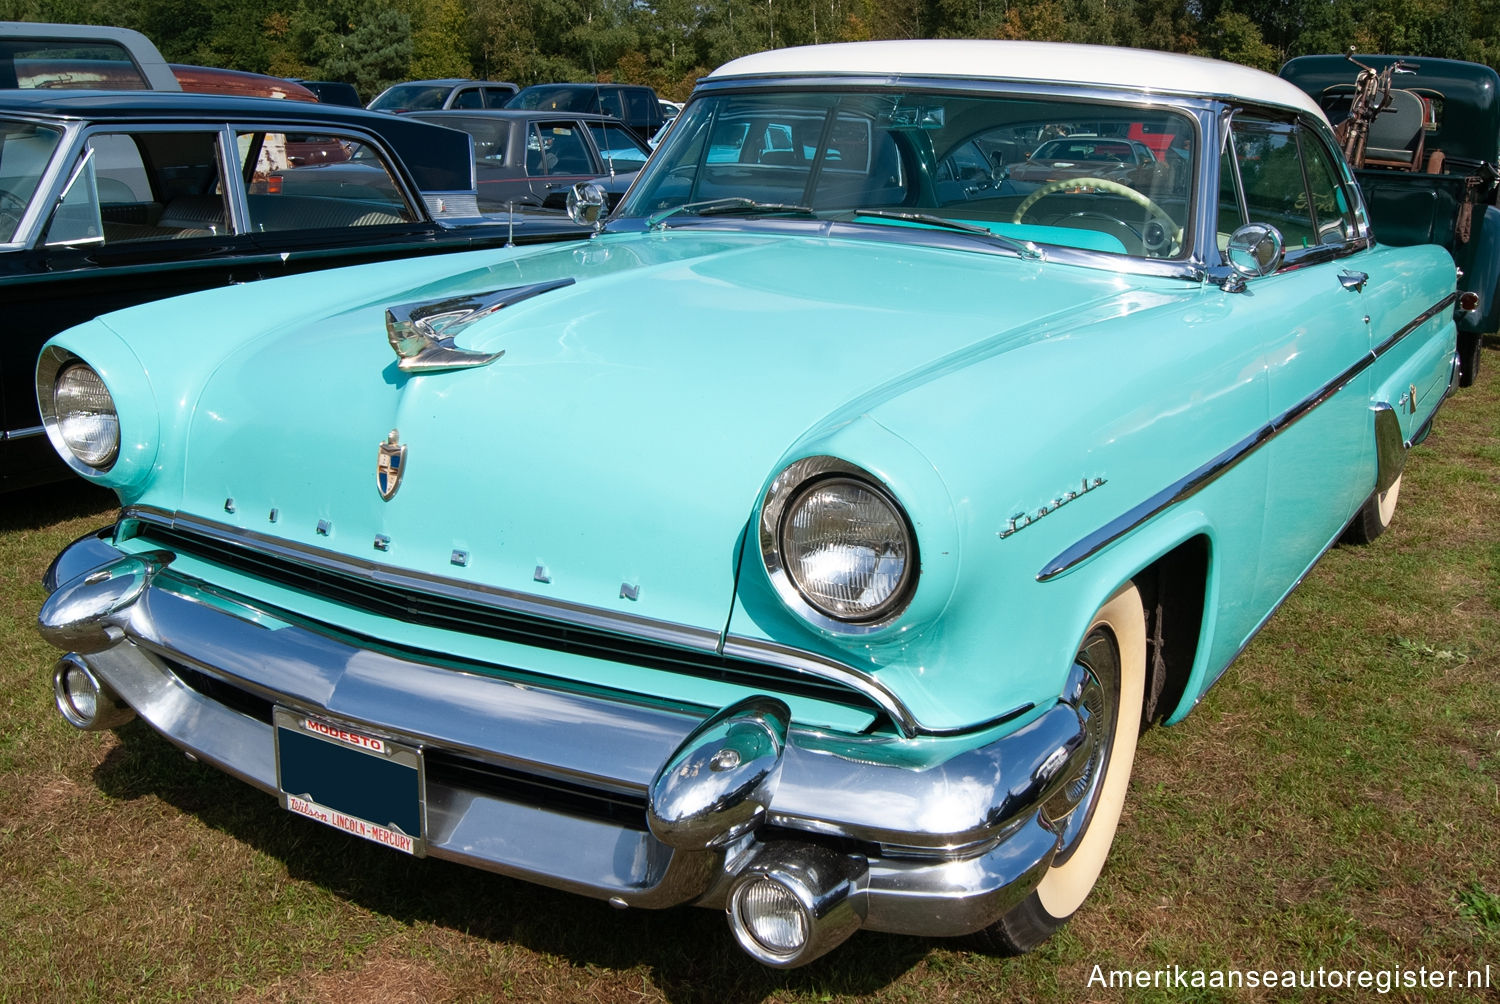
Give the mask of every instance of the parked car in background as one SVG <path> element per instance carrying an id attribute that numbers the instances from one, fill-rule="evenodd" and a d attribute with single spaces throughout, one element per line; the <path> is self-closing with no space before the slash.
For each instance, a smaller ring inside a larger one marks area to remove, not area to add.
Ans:
<path id="1" fill-rule="evenodd" d="M 80 729 L 114 728 L 136 714 L 175 745 L 276 797 L 286 809 L 402 852 L 449 859 L 631 907 L 710 906 L 752 958 L 775 968 L 806 964 L 862 928 L 918 936 L 980 935 L 1008 952 L 1037 946 L 1081 908 L 1107 864 L 1142 727 L 1187 716 L 1329 546 L 1372 540 L 1391 523 L 1410 446 L 1425 437 L 1455 380 L 1455 264 L 1443 247 L 1376 244 L 1359 190 L 1318 103 L 1283 79 L 1241 66 L 1153 52 L 1040 43 L 951 40 L 794 47 L 743 57 L 708 74 L 601 232 L 587 242 L 388 262 L 175 298 L 91 320 L 50 340 L 35 372 L 48 438 L 76 472 L 119 493 L 119 520 L 65 549 L 47 575 L 41 634 L 64 652 L 52 676 L 59 712 Z M 937 187 L 938 164 L 977 137 L 1129 129 L 1181 137 L 1184 176 L 1061 177 L 1023 195 Z M 603 196 L 581 184 L 571 213 L 588 222 Z"/>
<path id="2" fill-rule="evenodd" d="M 554 83 L 532 85 L 521 90 L 505 105 L 509 109 L 603 114 L 619 120 L 637 132 L 643 140 L 649 140 L 663 125 L 665 116 L 653 89 L 647 86 L 591 83 Z"/>
<path id="3" fill-rule="evenodd" d="M 372 110 L 399 113 L 453 108 L 460 109 L 503 108 L 518 89 L 514 83 L 460 79 L 442 79 L 405 82 L 394 85 L 381 92 L 366 106 Z"/>
<path id="4" fill-rule="evenodd" d="M 1399 246 L 1436 243 L 1450 251 L 1462 272 L 1458 288 L 1473 295 L 1458 319 L 1462 385 L 1471 385 L 1479 370 L 1482 337 L 1500 327 L 1500 209 L 1495 206 L 1500 187 L 1500 75 L 1489 66 L 1456 60 L 1378 55 L 1345 55 L 1309 55 L 1290 60 L 1279 74 L 1310 94 L 1339 129 L 1370 211 L 1374 232 L 1381 242 Z"/>
<path id="5" fill-rule="evenodd" d="M 309 103 L 142 91 L 115 94 L 49 91 L 0 92 L 0 295 L 6 307 L 7 347 L 0 369 L 4 435 L 0 440 L 0 491 L 68 475 L 45 441 L 29 369 L 43 342 L 58 331 L 103 312 L 178 293 L 346 264 L 585 234 L 567 220 L 529 218 L 500 224 L 478 218 L 469 140 L 460 133 L 386 115 Z M 193 337 L 214 338 L 212 324 Z M 337 178 L 319 172 L 340 168 Z"/>
<path id="6" fill-rule="evenodd" d="M 346 82 L 293 80 L 313 93 L 323 103 L 343 105 L 350 107 L 364 107 L 364 102 L 360 100 L 358 93 L 353 85 Z"/>
<path id="7" fill-rule="evenodd" d="M 317 101 L 319 97 L 304 85 L 279 77 L 230 69 L 179 64 L 170 64 L 182 90 L 187 92 L 235 95 L 243 97 L 266 98 L 312 102 Z"/>
<path id="8" fill-rule="evenodd" d="M 411 118 L 463 131 L 473 139 L 479 207 L 484 213 L 504 210 L 509 206 L 542 206 L 564 209 L 568 192 L 576 182 L 612 177 L 627 186 L 651 152 L 638 136 L 614 118 L 581 113 L 506 111 L 474 112 L 449 111 L 412 113 Z"/>
<path id="9" fill-rule="evenodd" d="M 1046 140 L 1035 148 L 1024 161 L 1010 168 L 1007 177 L 1015 184 L 1036 185 L 1071 178 L 1103 178 L 1124 183 L 1134 188 L 1149 188 L 1151 173 L 1157 169 L 1159 162 L 1149 147 L 1142 143 L 1127 139 L 1084 134 Z"/>
<path id="10" fill-rule="evenodd" d="M 33 89 L 181 90 L 175 75 L 153 43 L 141 33 L 125 28 L 85 25 L 0 21 L 0 90 L 16 88 Z"/>

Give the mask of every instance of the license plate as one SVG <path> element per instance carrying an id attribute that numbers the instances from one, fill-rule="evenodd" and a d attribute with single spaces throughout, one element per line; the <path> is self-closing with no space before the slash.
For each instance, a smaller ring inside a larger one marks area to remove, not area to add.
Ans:
<path id="1" fill-rule="evenodd" d="M 278 782 L 282 807 L 360 837 L 419 857 L 425 853 L 423 835 L 424 799 L 421 751 L 345 726 L 276 708 L 274 712 Z"/>

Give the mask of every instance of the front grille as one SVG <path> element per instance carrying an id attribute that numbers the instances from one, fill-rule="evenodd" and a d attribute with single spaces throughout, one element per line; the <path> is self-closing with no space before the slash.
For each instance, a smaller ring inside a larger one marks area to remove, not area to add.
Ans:
<path id="1" fill-rule="evenodd" d="M 533 806 L 569 815 L 611 823 L 638 831 L 647 829 L 645 797 L 619 794 L 553 778 L 507 769 L 481 761 L 432 750 L 424 758 L 427 783 L 476 793 L 523 805 Z"/>
<path id="2" fill-rule="evenodd" d="M 787 695 L 813 698 L 864 711 L 884 720 L 883 709 L 866 695 L 834 681 L 775 666 L 562 622 L 469 599 L 438 595 L 349 573 L 308 564 L 187 529 L 142 522 L 138 539 L 263 580 L 351 608 L 407 624 L 437 628 L 581 656 L 712 680 Z M 389 639 L 372 639 L 373 644 L 388 648 Z"/>

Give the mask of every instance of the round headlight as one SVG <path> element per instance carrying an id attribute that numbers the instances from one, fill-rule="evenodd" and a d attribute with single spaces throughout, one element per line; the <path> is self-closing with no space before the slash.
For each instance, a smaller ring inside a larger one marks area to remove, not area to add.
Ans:
<path id="1" fill-rule="evenodd" d="M 904 518 L 886 494 L 867 482 L 847 477 L 827 477 L 813 480 L 794 495 L 784 509 L 779 527 L 779 549 L 784 569 L 800 595 L 819 612 L 842 622 L 878 621 L 905 600 L 912 564 L 912 540 Z"/>
<path id="2" fill-rule="evenodd" d="M 52 410 L 58 434 L 69 451 L 82 463 L 98 470 L 107 470 L 117 456 L 120 444 L 119 421 L 112 398 L 99 375 L 86 364 L 75 362 L 63 367 L 58 373 L 52 389 Z"/>

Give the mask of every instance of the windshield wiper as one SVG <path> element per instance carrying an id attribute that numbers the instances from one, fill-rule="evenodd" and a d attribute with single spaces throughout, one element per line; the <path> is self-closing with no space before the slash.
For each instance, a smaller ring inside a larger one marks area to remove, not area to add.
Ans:
<path id="1" fill-rule="evenodd" d="M 1022 241 L 1000 234 L 980 225 L 961 222 L 926 213 L 874 208 L 854 210 L 845 214 L 851 222 L 861 217 L 871 217 L 918 223 L 942 229 L 981 236 L 1014 251 L 1023 258 L 1041 260 L 1044 256 L 1040 248 L 1032 241 Z"/>
<path id="2" fill-rule="evenodd" d="M 793 204 L 760 202 L 746 197 L 736 196 L 682 204 L 654 215 L 648 221 L 648 227 L 659 228 L 668 217 L 681 213 L 686 213 L 699 216 L 720 215 L 746 215 L 780 213 L 788 213 L 811 216 L 815 213 L 810 207 Z"/>

